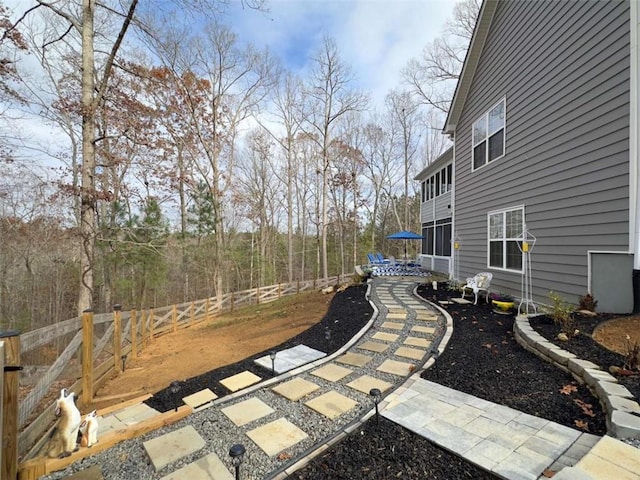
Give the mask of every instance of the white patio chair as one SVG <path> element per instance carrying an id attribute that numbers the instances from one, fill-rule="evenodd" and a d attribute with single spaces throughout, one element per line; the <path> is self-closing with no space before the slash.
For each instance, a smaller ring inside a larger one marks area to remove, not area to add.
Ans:
<path id="1" fill-rule="evenodd" d="M 464 299 L 468 289 L 469 290 L 474 294 L 474 305 L 477 305 L 478 297 L 481 293 L 485 295 L 485 299 L 488 304 L 489 289 L 492 278 L 492 273 L 488 272 L 481 272 L 472 277 L 468 277 L 466 280 L 466 284 L 462 288 L 462 298 Z"/>

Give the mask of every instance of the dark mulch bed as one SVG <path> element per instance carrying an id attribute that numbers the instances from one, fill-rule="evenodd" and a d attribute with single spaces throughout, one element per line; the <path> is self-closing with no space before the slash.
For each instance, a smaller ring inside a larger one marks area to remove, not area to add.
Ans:
<path id="1" fill-rule="evenodd" d="M 269 354 L 273 350 L 277 351 L 293 347 L 302 344 L 330 355 L 346 344 L 350 340 L 362 329 L 371 318 L 374 310 L 365 298 L 367 285 L 348 287 L 344 292 L 337 292 L 331 302 L 327 313 L 320 322 L 297 336 L 277 346 L 247 358 L 243 361 L 228 365 L 177 383 L 178 390 L 174 392 L 168 387 L 154 395 L 144 403 L 161 412 L 169 411 L 182 404 L 182 398 L 186 396 L 208 388 L 219 397 L 223 397 L 231 392 L 218 382 L 221 380 L 244 371 L 249 371 L 266 380 L 273 377 L 272 371 L 255 364 L 254 360 Z"/>

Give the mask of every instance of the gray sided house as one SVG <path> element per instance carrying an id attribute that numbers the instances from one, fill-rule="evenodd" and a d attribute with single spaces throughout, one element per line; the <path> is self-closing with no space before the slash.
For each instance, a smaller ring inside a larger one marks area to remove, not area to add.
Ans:
<path id="1" fill-rule="evenodd" d="M 627 1 L 550 1 L 484 0 L 443 132 L 453 137 L 453 183 L 443 198 L 423 199 L 421 215 L 424 227 L 452 218 L 452 235 L 460 239 L 459 264 L 454 268 L 459 280 L 485 270 L 493 273 L 492 290 L 520 295 L 524 258 L 517 241 L 526 226 L 537 239 L 531 254 L 533 297 L 537 303 L 549 303 L 548 294 L 553 290 L 575 305 L 589 291 L 599 302 L 597 310 L 622 313 L 636 310 L 633 279 L 640 279 L 637 239 L 638 167 L 638 4 Z M 421 175 L 421 182 L 434 173 L 431 164 Z M 433 262 L 440 262 L 440 255 L 426 255 Z M 452 250 L 442 249 L 443 257 Z M 445 153 L 439 161 L 447 162 Z"/>
<path id="2" fill-rule="evenodd" d="M 421 248 L 421 253 L 418 257 L 422 266 L 430 270 L 447 274 L 449 276 L 453 275 L 452 248 L 452 217 L 453 207 L 452 196 L 453 174 L 453 148 L 449 148 L 432 163 L 420 172 L 414 179 L 421 182 L 421 199 L 420 218 L 423 238 Z"/>

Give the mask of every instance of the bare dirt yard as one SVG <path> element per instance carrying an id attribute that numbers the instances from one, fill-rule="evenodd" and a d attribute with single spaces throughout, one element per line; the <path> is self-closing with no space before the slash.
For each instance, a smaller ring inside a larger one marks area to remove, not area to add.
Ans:
<path id="1" fill-rule="evenodd" d="M 173 380 L 183 380 L 241 360 L 294 337 L 319 322 L 327 312 L 333 296 L 314 291 L 283 298 L 267 304 L 244 307 L 214 318 L 210 323 L 203 323 L 158 337 L 135 359 L 127 359 L 124 373 L 113 376 L 97 393 L 92 408 L 101 408 L 148 393 L 152 394 L 166 388 Z M 101 398 L 109 399 L 102 402 Z"/>
<path id="2" fill-rule="evenodd" d="M 626 355 L 631 347 L 640 343 L 640 317 L 636 316 L 630 317 L 622 317 L 613 319 L 598 325 L 594 331 L 592 337 L 599 343 L 611 350 L 622 355 Z"/>

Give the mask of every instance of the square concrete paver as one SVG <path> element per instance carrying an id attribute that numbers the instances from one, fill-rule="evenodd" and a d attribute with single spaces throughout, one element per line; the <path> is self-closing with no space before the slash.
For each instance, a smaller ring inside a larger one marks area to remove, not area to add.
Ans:
<path id="1" fill-rule="evenodd" d="M 256 363 L 269 370 L 274 369 L 276 373 L 280 374 L 321 358 L 325 357 L 326 353 L 314 349 L 305 345 L 297 345 L 297 346 L 282 350 L 276 352 L 276 357 L 273 362 L 268 354 L 255 360 Z"/>
<path id="2" fill-rule="evenodd" d="M 451 298 L 451 302 L 464 305 L 467 304 L 471 304 L 472 302 L 466 299 L 460 298 Z"/>
<path id="3" fill-rule="evenodd" d="M 367 350 L 379 353 L 381 353 L 387 350 L 389 346 L 386 344 L 381 343 L 377 342 L 367 341 L 359 345 L 356 347 L 365 350 Z"/>
<path id="4" fill-rule="evenodd" d="M 205 442 L 197 432 L 193 426 L 189 425 L 164 435 L 154 438 L 143 443 L 145 449 L 151 460 L 156 471 L 158 471 L 169 464 L 197 451 L 205 446 Z"/>
<path id="5" fill-rule="evenodd" d="M 63 477 L 67 480 L 103 480 L 104 478 L 102 472 L 98 466 L 93 466 L 88 468 L 87 468 L 69 476 Z"/>
<path id="6" fill-rule="evenodd" d="M 334 419 L 353 408 L 357 405 L 357 402 L 346 396 L 332 390 L 313 399 L 306 402 L 305 405 L 330 419 Z"/>
<path id="7" fill-rule="evenodd" d="M 389 329 L 394 330 L 402 330 L 404 326 L 404 324 L 403 323 L 389 322 L 383 322 L 381 326 L 381 328 Z"/>
<path id="8" fill-rule="evenodd" d="M 404 347 L 399 347 L 394 353 L 395 355 L 407 358 L 418 360 L 422 360 L 427 352 L 421 349 L 416 348 Z"/>
<path id="9" fill-rule="evenodd" d="M 232 392 L 234 392 L 254 384 L 260 381 L 262 379 L 260 377 L 248 371 L 245 371 L 240 373 L 224 379 L 220 380 L 220 383 Z"/>
<path id="10" fill-rule="evenodd" d="M 406 312 L 404 313 L 389 313 L 386 318 L 392 320 L 406 320 L 407 313 Z"/>
<path id="11" fill-rule="evenodd" d="M 247 436 L 260 448 L 269 456 L 273 456 L 285 449 L 292 446 L 308 437 L 306 433 L 285 418 L 284 417 L 247 432 Z"/>
<path id="12" fill-rule="evenodd" d="M 415 369 L 415 365 L 408 363 L 391 360 L 387 359 L 376 369 L 383 372 L 401 376 L 407 376 Z"/>
<path id="13" fill-rule="evenodd" d="M 207 388 L 188 396 L 184 397 L 183 400 L 184 403 L 194 408 L 194 409 L 210 402 L 216 399 L 217 395 Z"/>
<path id="14" fill-rule="evenodd" d="M 336 359 L 337 362 L 358 367 L 363 367 L 372 360 L 372 356 L 350 352 L 347 352 Z"/>
<path id="15" fill-rule="evenodd" d="M 165 476 L 160 480 L 182 480 L 186 479 L 191 480 L 234 480 L 234 476 L 227 468 L 215 453 L 211 453 Z"/>
<path id="16" fill-rule="evenodd" d="M 402 308 L 388 308 L 388 314 L 397 315 L 401 315 L 406 316 L 407 312 L 407 310 Z"/>
<path id="17" fill-rule="evenodd" d="M 392 342 L 396 341 L 400 335 L 382 332 L 377 332 L 371 337 L 374 339 L 383 341 Z"/>
<path id="18" fill-rule="evenodd" d="M 298 377 L 286 382 L 275 386 L 272 390 L 286 398 L 292 401 L 296 401 L 320 388 L 318 385 L 310 381 Z"/>
<path id="19" fill-rule="evenodd" d="M 250 399 L 243 401 L 231 406 L 220 409 L 236 426 L 243 426 L 253 421 L 268 415 L 274 412 L 274 409 L 259 399 L 257 398 L 250 398 Z"/>
<path id="20" fill-rule="evenodd" d="M 434 334 L 436 330 L 435 327 L 419 325 L 411 327 L 411 332 L 416 332 L 428 334 Z"/>
<path id="21" fill-rule="evenodd" d="M 365 375 L 358 378 L 347 384 L 349 387 L 364 393 L 368 395 L 372 388 L 378 388 L 382 392 L 386 391 L 393 386 L 392 384 L 383 380 L 373 377 Z"/>
<path id="22" fill-rule="evenodd" d="M 141 403 L 136 405 L 129 407 L 114 413 L 114 416 L 123 423 L 127 425 L 131 425 L 150 418 L 160 413 L 156 410 L 143 403 Z"/>
<path id="23" fill-rule="evenodd" d="M 438 317 L 435 313 L 425 312 L 418 312 L 416 316 L 417 320 L 426 321 L 437 321 Z"/>
<path id="24" fill-rule="evenodd" d="M 312 375 L 322 378 L 329 381 L 335 382 L 340 380 L 348 375 L 354 371 L 347 368 L 337 365 L 333 364 L 328 364 L 311 372 Z"/>
<path id="25" fill-rule="evenodd" d="M 431 345 L 431 341 L 427 339 L 418 337 L 412 337 L 410 336 L 405 339 L 403 343 L 407 345 L 408 345 L 427 348 Z"/>

